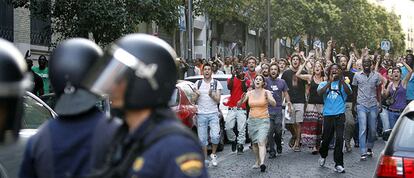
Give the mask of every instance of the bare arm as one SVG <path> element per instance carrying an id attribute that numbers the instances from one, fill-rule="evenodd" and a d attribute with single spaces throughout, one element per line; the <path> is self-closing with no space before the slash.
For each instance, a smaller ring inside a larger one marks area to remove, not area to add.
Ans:
<path id="1" fill-rule="evenodd" d="M 209 96 L 217 103 L 221 102 L 220 101 L 221 95 L 221 89 L 216 90 L 214 93 L 210 93 Z"/>
<path id="2" fill-rule="evenodd" d="M 265 90 L 265 93 L 266 99 L 271 106 L 276 106 L 276 102 L 271 93 L 269 90 Z"/>
<path id="3" fill-rule="evenodd" d="M 355 54 L 351 54 L 350 59 L 348 62 L 347 67 L 347 71 L 351 71 L 350 70 L 354 62 L 355 58 Z"/>
<path id="4" fill-rule="evenodd" d="M 290 97 L 287 91 L 284 91 L 283 94 L 285 98 L 285 100 L 288 105 L 288 111 L 290 114 L 293 108 L 293 106 L 291 102 Z"/>
<path id="5" fill-rule="evenodd" d="M 248 93 L 244 93 L 242 97 L 237 103 L 237 107 L 239 107 L 248 100 Z"/>
<path id="6" fill-rule="evenodd" d="M 379 66 L 381 62 L 381 60 L 378 60 L 378 56 L 376 61 L 375 61 L 376 63 L 375 67 L 375 71 L 378 71 L 379 70 Z"/>
<path id="7" fill-rule="evenodd" d="M 297 72 L 296 73 L 296 77 L 298 77 L 299 78 L 307 81 L 310 82 L 312 75 L 310 74 L 301 74 L 302 71 L 308 61 L 309 60 L 305 60 L 305 62 L 301 65 L 300 66 Z"/>
<path id="8" fill-rule="evenodd" d="M 406 88 L 409 81 L 413 73 L 413 71 L 409 65 L 405 62 L 403 62 L 404 66 L 407 68 L 408 72 L 403 81 L 402 82 L 403 87 Z"/>

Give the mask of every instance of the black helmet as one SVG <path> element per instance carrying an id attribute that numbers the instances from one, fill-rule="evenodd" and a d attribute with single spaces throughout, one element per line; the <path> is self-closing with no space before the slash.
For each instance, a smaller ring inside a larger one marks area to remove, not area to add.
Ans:
<path id="1" fill-rule="evenodd" d="M 0 39 L 0 142 L 4 142 L 3 141 L 5 137 L 10 132 L 14 138 L 17 138 L 21 125 L 21 120 L 23 113 L 23 108 L 22 97 L 27 89 L 29 89 L 31 85 L 31 79 L 30 75 L 27 71 L 26 63 L 21 53 L 14 47 L 12 43 L 2 39 Z"/>
<path id="2" fill-rule="evenodd" d="M 79 38 L 74 38 L 62 42 L 53 52 L 50 58 L 49 67 L 49 74 L 51 85 L 53 86 L 55 93 L 59 98 L 56 104 L 55 111 L 60 115 L 75 115 L 86 111 L 92 108 L 96 103 L 98 98 L 93 94 L 85 90 L 81 85 L 81 80 L 93 64 L 102 57 L 103 53 L 102 49 L 96 44 L 90 40 Z"/>
<path id="3" fill-rule="evenodd" d="M 130 34 L 120 39 L 108 49 L 106 58 L 104 56 L 104 62 L 97 63 L 91 72 L 85 78 L 85 85 L 93 91 L 99 94 L 106 94 L 116 84 L 117 80 L 123 79 L 127 79 L 127 87 L 124 98 L 124 109 L 132 109 L 151 108 L 167 106 L 176 83 L 177 75 L 177 69 L 175 63 L 176 54 L 172 47 L 164 41 L 157 37 L 145 34 Z"/>

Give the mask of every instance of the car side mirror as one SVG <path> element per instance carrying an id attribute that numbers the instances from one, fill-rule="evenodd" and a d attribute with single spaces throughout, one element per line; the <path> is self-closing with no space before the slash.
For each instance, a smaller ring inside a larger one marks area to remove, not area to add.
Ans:
<path id="1" fill-rule="evenodd" d="M 392 129 L 388 129 L 384 131 L 383 134 L 382 138 L 384 141 L 388 141 L 389 138 L 392 131 Z"/>

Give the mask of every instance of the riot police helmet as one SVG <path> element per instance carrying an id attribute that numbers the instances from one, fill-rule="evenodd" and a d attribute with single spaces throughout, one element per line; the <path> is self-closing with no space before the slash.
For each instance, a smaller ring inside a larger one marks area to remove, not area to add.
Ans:
<path id="1" fill-rule="evenodd" d="M 50 82 L 58 99 L 55 108 L 56 113 L 62 116 L 79 114 L 87 111 L 94 107 L 99 98 L 95 95 L 84 88 L 81 84 L 81 80 L 93 64 L 103 56 L 103 51 L 98 45 L 88 39 L 78 38 L 73 38 L 64 41 L 55 48 L 51 55 L 49 65 L 49 74 Z"/>
<path id="2" fill-rule="evenodd" d="M 23 96 L 32 84 L 31 79 L 31 75 L 27 71 L 27 66 L 24 58 L 18 49 L 11 43 L 5 40 L 0 39 L 0 142 L 3 142 L 6 138 L 8 141 L 8 136 L 12 136 L 13 138 L 17 138 L 19 131 L 21 127 L 21 121 L 23 114 Z"/>
<path id="3" fill-rule="evenodd" d="M 175 62 L 176 54 L 172 47 L 160 38 L 151 35 L 143 34 L 130 34 L 119 39 L 114 44 L 110 46 L 104 59 L 95 65 L 89 74 L 85 78 L 85 85 L 92 91 L 99 94 L 109 94 L 114 85 L 121 80 L 126 80 L 127 85 L 125 90 L 123 107 L 125 110 L 134 109 L 150 108 L 163 107 L 167 106 L 170 99 L 177 80 L 177 70 Z"/>

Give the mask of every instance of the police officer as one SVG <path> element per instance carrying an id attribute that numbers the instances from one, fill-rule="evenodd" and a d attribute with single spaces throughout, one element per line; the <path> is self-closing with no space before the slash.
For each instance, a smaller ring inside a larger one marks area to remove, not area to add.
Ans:
<path id="1" fill-rule="evenodd" d="M 23 105 L 22 96 L 24 95 L 25 91 L 29 89 L 31 84 L 31 78 L 30 74 L 27 70 L 27 67 L 24 59 L 21 53 L 9 42 L 0 38 L 0 144 L 4 146 L 5 145 L 9 145 L 18 138 L 21 122 L 23 110 Z M 0 177 L 8 177 L 6 172 L 0 163 Z"/>
<path id="2" fill-rule="evenodd" d="M 121 107 L 125 115 L 125 125 L 119 130 L 109 154 L 107 167 L 101 171 L 101 175 L 96 177 L 207 177 L 202 150 L 197 138 L 177 120 L 175 114 L 167 107 L 176 83 L 177 69 L 174 61 L 176 57 L 174 50 L 165 42 L 156 37 L 143 34 L 131 34 L 120 39 L 109 48 L 105 63 L 98 63 L 94 66 L 95 72 L 90 75 L 86 76 L 86 83 L 94 92 L 103 93 L 111 92 L 112 106 Z"/>
<path id="3" fill-rule="evenodd" d="M 64 41 L 53 52 L 50 58 L 49 74 L 51 83 L 58 98 L 56 105 L 54 109 L 59 116 L 57 119 L 49 119 L 28 142 L 21 167 L 19 177 L 46 177 L 50 178 L 57 177 L 81 177 L 90 173 L 95 168 L 99 168 L 99 163 L 103 162 L 102 156 L 108 147 L 112 135 L 119 125 L 114 119 L 108 119 L 95 105 L 98 100 L 96 96 L 83 88 L 80 83 L 81 80 L 93 63 L 102 57 L 103 53 L 100 47 L 91 41 L 79 38 L 75 38 Z"/>

